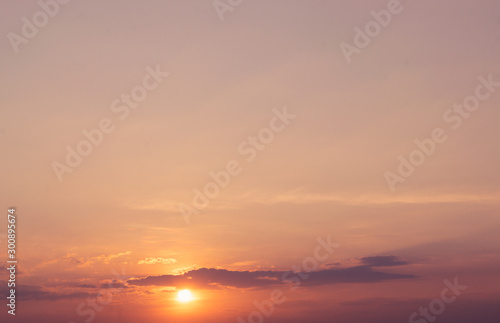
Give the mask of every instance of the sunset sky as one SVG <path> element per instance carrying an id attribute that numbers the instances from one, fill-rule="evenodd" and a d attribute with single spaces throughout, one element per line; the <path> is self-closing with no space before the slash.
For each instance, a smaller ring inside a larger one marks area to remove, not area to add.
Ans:
<path id="1" fill-rule="evenodd" d="M 500 134 L 500 2 L 496 0 L 274 0 L 108 0 L 40 0 L 6 1 L 0 1 L 0 119 L 1 181 L 0 260 L 1 322 L 36 323 L 202 323 L 251 322 L 299 323 L 500 322 L 500 147 L 497 142 Z M 16 207 L 17 260 L 16 315 L 7 314 L 7 208 Z"/>

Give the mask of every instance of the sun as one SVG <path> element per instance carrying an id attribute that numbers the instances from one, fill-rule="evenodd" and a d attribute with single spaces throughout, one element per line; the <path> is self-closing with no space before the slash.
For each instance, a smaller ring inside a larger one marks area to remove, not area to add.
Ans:
<path id="1" fill-rule="evenodd" d="M 193 300 L 194 300 L 194 298 L 190 290 L 184 289 L 186 290 L 180 290 L 177 295 L 177 300 L 181 302 L 189 302 Z"/>

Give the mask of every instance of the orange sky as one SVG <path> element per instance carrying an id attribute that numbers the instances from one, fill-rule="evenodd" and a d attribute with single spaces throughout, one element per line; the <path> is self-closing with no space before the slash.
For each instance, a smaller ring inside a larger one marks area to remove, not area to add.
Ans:
<path id="1" fill-rule="evenodd" d="M 498 322 L 500 246 L 498 237 L 500 201 L 499 144 L 500 70 L 498 66 L 500 13 L 499 1 L 400 1 L 401 11 L 363 48 L 346 59 L 340 43 L 356 45 L 356 30 L 374 20 L 372 11 L 386 10 L 395 1 L 237 1 L 221 0 L 217 9 L 212 1 L 72 1 L 59 7 L 35 35 L 13 47 L 12 33 L 23 36 L 23 24 L 41 10 L 39 2 L 0 2 L 0 28 L 5 36 L 0 44 L 0 148 L 2 152 L 0 199 L 2 211 L 16 206 L 18 218 L 18 315 L 11 317 L 2 304 L 1 321 L 16 322 L 250 322 L 249 316 L 278 289 L 284 301 L 273 305 L 273 313 L 262 318 L 266 322 L 401 322 L 436 298 L 454 277 L 468 288 L 440 314 L 437 322 Z M 314 258 L 319 239 L 328 239 L 340 245 L 315 267 L 295 290 L 281 275 Z M 437 127 L 444 137 L 407 176 L 400 174 L 401 163 L 418 155 L 416 141 L 428 143 Z M 5 215 L 0 232 L 0 290 L 7 292 Z M 176 300 L 177 290 L 189 287 L 195 299 L 184 304 Z M 87 302 L 99 295 L 102 307 L 92 308 Z M 387 180 L 387 171 L 401 179 L 391 186 Z M 478 106 L 467 110 L 456 105 L 470 106 L 477 98 Z"/>

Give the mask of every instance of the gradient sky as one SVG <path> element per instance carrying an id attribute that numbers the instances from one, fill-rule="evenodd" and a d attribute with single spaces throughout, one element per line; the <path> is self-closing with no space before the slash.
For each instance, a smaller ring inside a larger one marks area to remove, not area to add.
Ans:
<path id="1" fill-rule="evenodd" d="M 407 322 L 411 314 L 440 296 L 446 279 L 469 287 L 437 317 L 437 323 L 500 322 L 500 196 L 499 183 L 500 87 L 454 130 L 442 115 L 476 91 L 481 76 L 500 82 L 500 2 L 493 0 L 401 1 L 402 11 L 348 63 L 339 44 L 353 42 L 356 27 L 362 28 L 373 19 L 369 12 L 385 9 L 390 1 L 374 0 L 243 1 L 220 19 L 211 0 L 153 1 L 72 1 L 59 7 L 59 12 L 15 53 L 7 34 L 21 34 L 22 21 L 41 10 L 37 1 L 0 1 L 0 88 L 1 210 L 16 206 L 18 218 L 18 304 L 16 317 L 7 314 L 2 302 L 1 322 L 84 322 L 90 316 L 77 314 L 79 305 L 112 286 L 121 286 L 91 322 L 237 322 L 257 309 L 253 303 L 268 300 L 273 289 L 282 290 L 286 298 L 264 322 L 385 322 Z M 414 141 L 428 139 L 435 128 L 443 128 L 448 138 L 392 192 L 384 176 L 387 171 L 397 173 L 400 155 L 407 158 L 417 147 Z M 85 138 L 81 131 L 93 129 L 108 117 L 115 128 L 60 182 L 53 169 L 53 162 L 65 163 L 67 145 L 74 148 Z M 242 171 L 186 224 L 178 205 L 192 205 L 194 191 L 213 181 L 208 173 L 222 171 L 234 159 Z M 125 119 L 111 109 L 112 102 L 143 82 L 148 66 L 169 73 Z M 280 279 L 282 274 L 312 255 L 321 238 L 340 244 L 296 290 Z M 250 161 L 237 148 L 259 133 L 284 108 L 295 117 Z M 6 294 L 6 216 L 2 217 L 0 235 L 0 290 Z M 176 291 L 189 287 L 196 299 L 186 304 L 176 301 Z"/>

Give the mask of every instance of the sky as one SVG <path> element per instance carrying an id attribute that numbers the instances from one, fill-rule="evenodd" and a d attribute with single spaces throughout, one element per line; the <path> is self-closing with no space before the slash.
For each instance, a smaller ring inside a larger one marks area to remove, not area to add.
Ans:
<path id="1" fill-rule="evenodd" d="M 0 1 L 0 148 L 1 152 L 0 289 L 3 296 L 0 321 L 52 323 L 255 322 L 297 323 L 500 322 L 500 220 L 499 123 L 500 89 L 500 2 L 493 0 L 440 0 L 436 1 L 386 0 L 216 0 L 4 1 Z M 9 279 L 7 209 L 16 208 L 16 315 L 8 314 Z M 193 299 L 184 302 L 177 294 L 188 289 Z"/>

